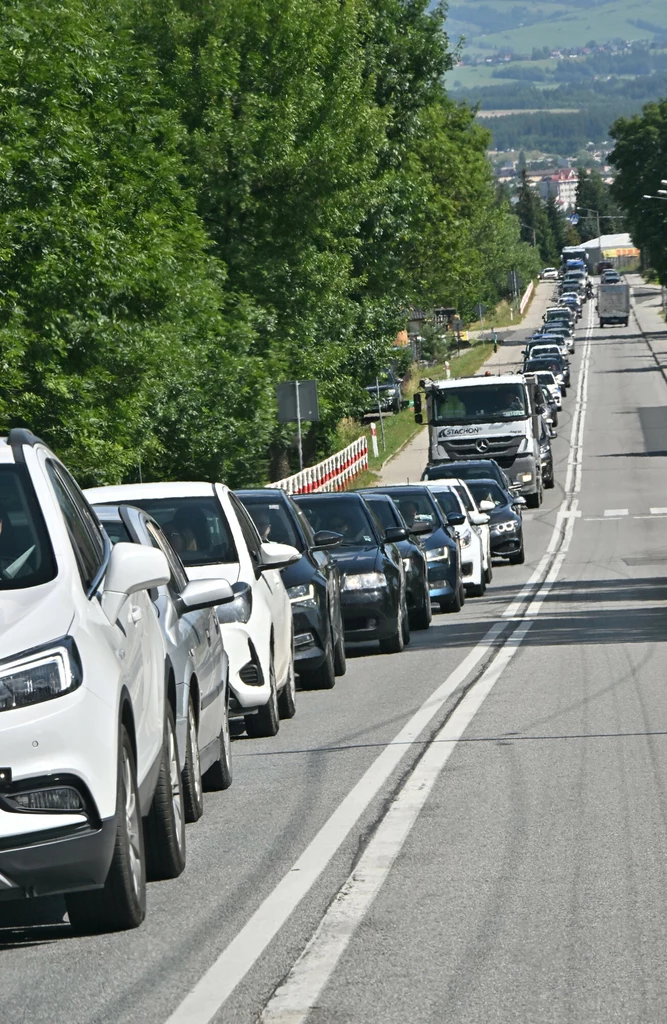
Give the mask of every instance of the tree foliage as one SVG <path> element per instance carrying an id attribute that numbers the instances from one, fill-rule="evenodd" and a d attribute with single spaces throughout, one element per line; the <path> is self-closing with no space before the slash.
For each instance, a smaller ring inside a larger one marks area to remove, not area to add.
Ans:
<path id="1" fill-rule="evenodd" d="M 0 28 L 0 282 L 0 428 L 26 423 L 46 438 L 86 482 L 195 476 L 258 484 L 270 473 L 269 456 L 287 452 L 292 432 L 275 425 L 274 386 L 278 380 L 315 377 L 319 382 L 323 422 L 310 434 L 315 452 L 327 452 L 339 420 L 358 406 L 363 385 L 387 361 L 390 343 L 411 305 L 458 304 L 463 312 L 502 297 L 512 266 L 527 278 L 535 272 L 535 254 L 522 241 L 507 202 L 496 197 L 486 153 L 488 137 L 469 109 L 448 99 L 441 82 L 452 61 L 442 10 L 417 0 L 116 0 L 5 0 Z"/>

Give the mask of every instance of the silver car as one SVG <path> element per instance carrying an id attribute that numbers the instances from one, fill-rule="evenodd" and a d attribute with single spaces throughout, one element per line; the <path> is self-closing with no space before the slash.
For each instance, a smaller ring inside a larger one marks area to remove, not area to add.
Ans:
<path id="1" fill-rule="evenodd" d="M 169 583 L 150 592 L 157 611 L 165 643 L 167 662 L 167 685 L 175 687 L 177 741 L 182 772 L 186 821 L 197 821 L 203 813 L 203 788 L 218 790 L 229 788 L 232 781 L 231 745 L 228 712 L 228 658 L 223 646 L 215 605 L 233 601 L 235 596 L 228 582 L 220 579 L 189 582 L 180 558 L 155 520 L 143 510 L 127 505 L 95 505 L 94 509 L 111 542 L 132 542 L 162 549 L 167 559 L 171 574 Z"/>

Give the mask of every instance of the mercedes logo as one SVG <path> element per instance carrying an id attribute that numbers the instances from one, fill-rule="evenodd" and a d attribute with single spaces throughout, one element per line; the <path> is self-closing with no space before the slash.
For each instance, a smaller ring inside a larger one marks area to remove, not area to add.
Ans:
<path id="1" fill-rule="evenodd" d="M 489 444 L 488 440 L 482 438 L 477 440 L 475 445 L 476 449 L 479 453 L 486 453 L 489 449 Z"/>

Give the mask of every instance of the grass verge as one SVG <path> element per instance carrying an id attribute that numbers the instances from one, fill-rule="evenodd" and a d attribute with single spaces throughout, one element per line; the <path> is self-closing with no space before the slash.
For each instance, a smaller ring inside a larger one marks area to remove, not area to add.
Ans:
<path id="1" fill-rule="evenodd" d="M 340 448 L 344 447 L 364 434 L 369 438 L 369 469 L 350 482 L 349 489 L 358 489 L 379 482 L 381 467 L 416 435 L 424 427 L 415 423 L 413 409 L 408 408 L 395 415 L 383 417 L 385 444 L 383 449 L 380 424 L 376 421 L 379 453 L 377 459 L 372 453 L 370 422 L 361 424 L 353 420 L 345 420 L 339 427 Z M 452 377 L 472 376 L 484 363 L 493 352 L 493 344 L 480 342 L 465 350 L 457 357 L 450 358 Z M 411 398 L 414 391 L 418 390 L 419 380 L 427 376 L 437 379 L 446 377 L 445 366 L 443 362 L 427 368 L 414 366 L 410 380 L 404 388 L 404 394 Z"/>

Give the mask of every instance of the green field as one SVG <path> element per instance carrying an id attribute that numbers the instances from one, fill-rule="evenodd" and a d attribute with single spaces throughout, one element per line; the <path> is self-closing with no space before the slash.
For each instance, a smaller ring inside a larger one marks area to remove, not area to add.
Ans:
<path id="1" fill-rule="evenodd" d="M 651 40 L 660 38 L 660 30 L 667 35 L 667 3 L 663 0 L 603 0 L 583 6 L 579 3 L 539 3 L 529 6 L 515 0 L 458 0 L 450 4 L 448 30 L 453 42 L 461 36 L 465 37 L 464 54 L 485 55 L 503 48 L 513 52 L 530 54 L 533 48 L 585 46 L 590 39 L 602 44 L 615 40 Z M 506 23 L 504 30 L 497 25 L 498 20 Z M 642 25 L 633 25 L 632 21 L 640 21 Z"/>

